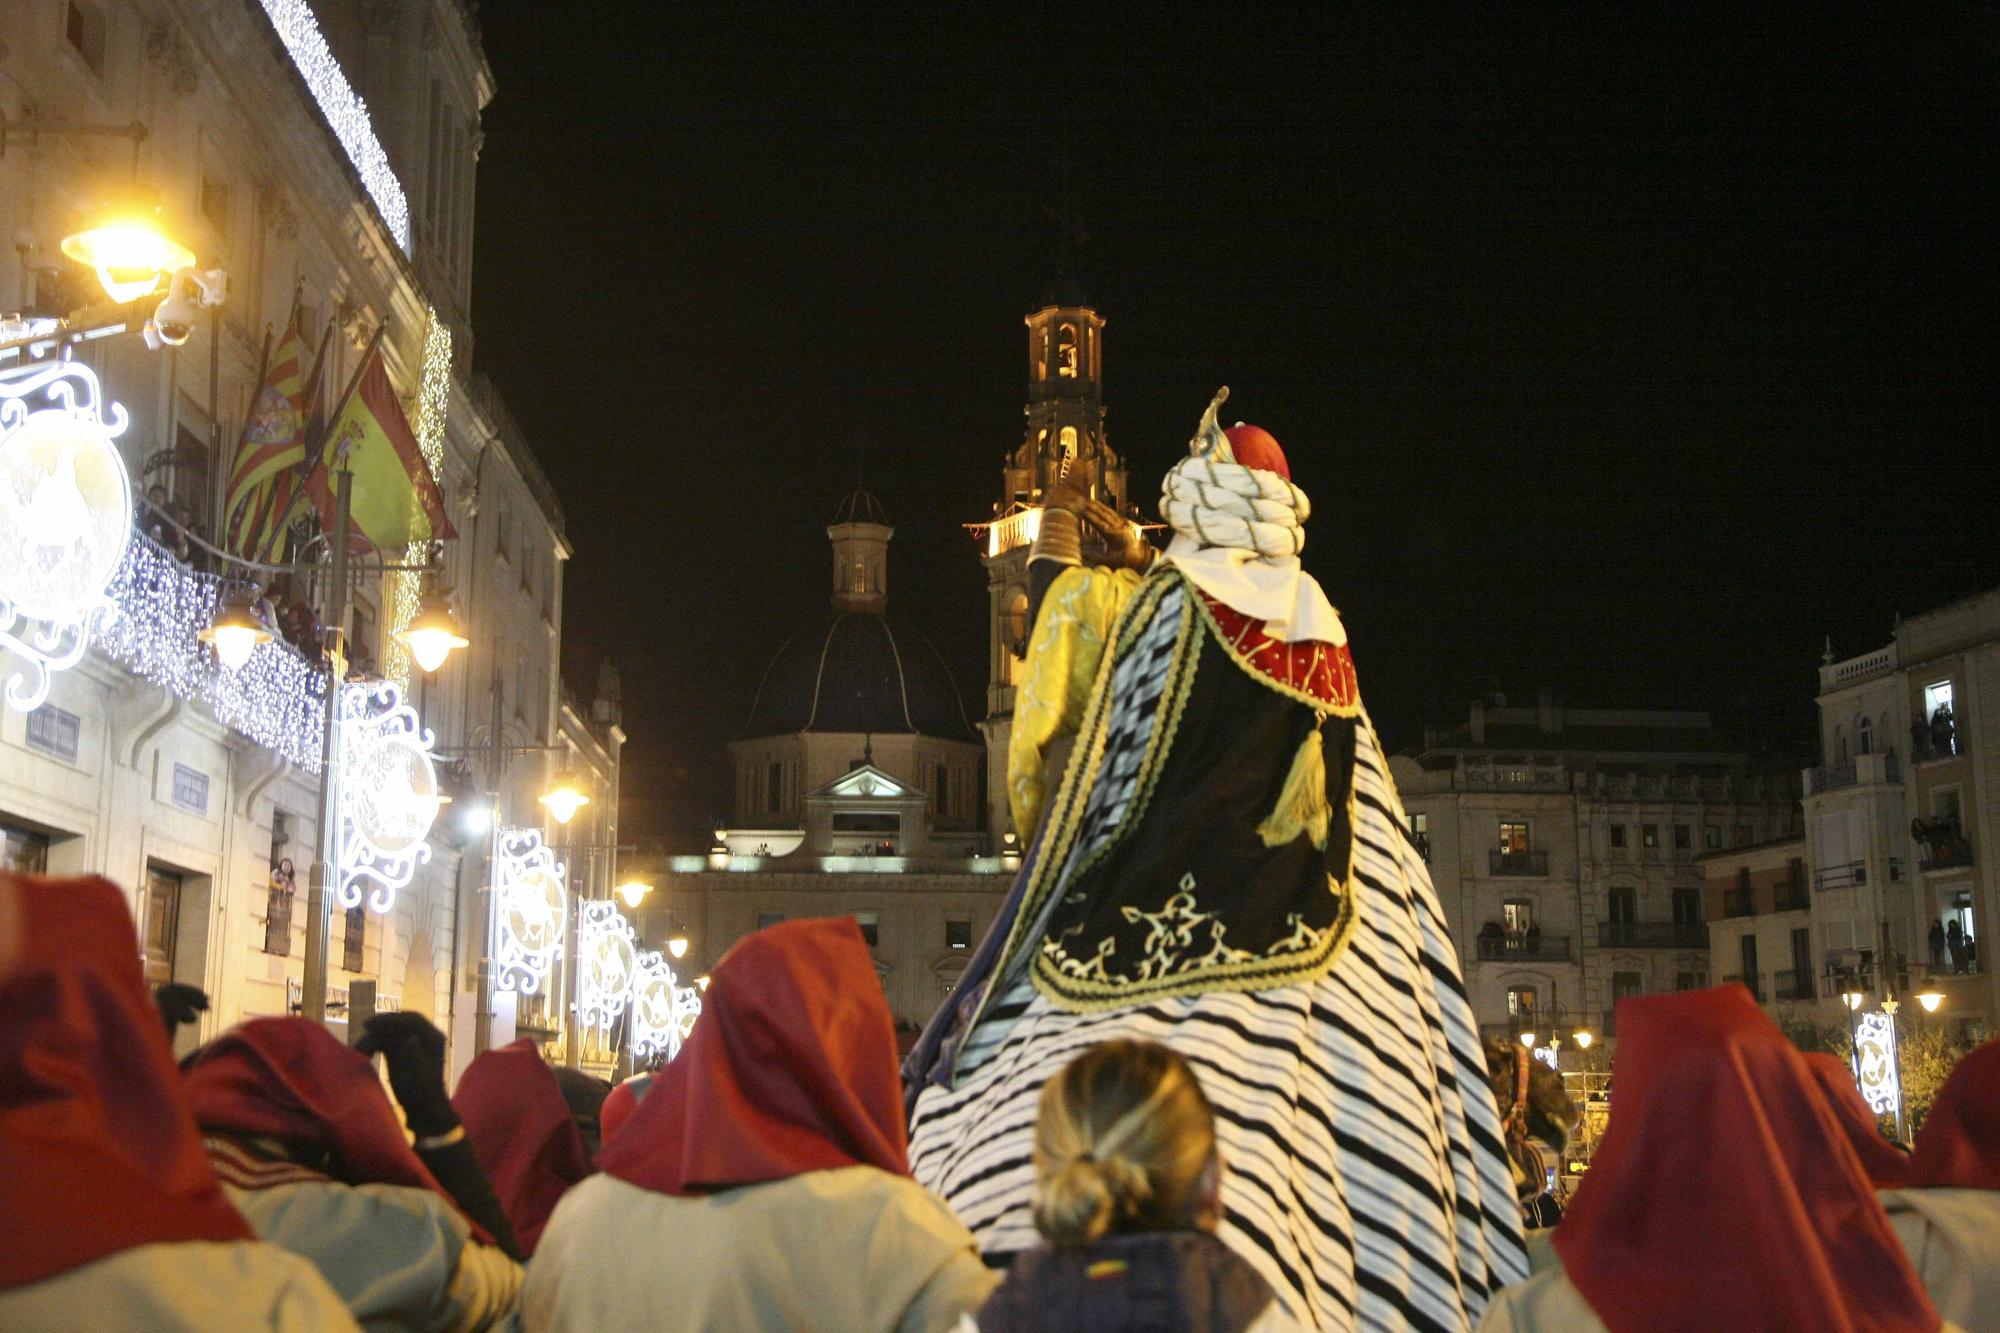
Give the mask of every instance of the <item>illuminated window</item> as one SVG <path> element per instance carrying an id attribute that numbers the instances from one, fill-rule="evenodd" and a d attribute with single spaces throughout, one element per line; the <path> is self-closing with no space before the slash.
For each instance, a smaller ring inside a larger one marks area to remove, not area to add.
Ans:
<path id="1" fill-rule="evenodd" d="M 1503 921 L 1505 929 L 1509 934 L 1524 934 L 1533 923 L 1533 910 L 1531 902 L 1524 899 L 1514 899 L 1503 902 Z"/>
<path id="2" fill-rule="evenodd" d="M 1078 434 L 1074 426 L 1064 426 L 1061 430 L 1059 440 L 1059 451 L 1061 462 L 1062 475 L 1066 475 L 1078 452 Z"/>
<path id="3" fill-rule="evenodd" d="M 1028 600 L 1026 593 L 1017 590 L 1009 600 L 1005 616 L 1004 632 L 1006 646 L 1014 657 L 1024 657 L 1027 646 L 1027 626 Z"/>
<path id="4" fill-rule="evenodd" d="M 1507 1012 L 1510 1018 L 1532 1023 L 1537 1013 L 1536 987 L 1525 985 L 1509 986 L 1506 993 Z"/>
<path id="5" fill-rule="evenodd" d="M 1057 340 L 1056 357 L 1059 377 L 1074 378 L 1078 375 L 1078 359 L 1077 338 L 1075 326 L 1065 323 L 1059 327 Z"/>
<path id="6" fill-rule="evenodd" d="M 1499 850 L 1503 853 L 1527 853 L 1530 849 L 1530 830 L 1527 822 L 1502 822 L 1500 826 L 1499 841 Z"/>

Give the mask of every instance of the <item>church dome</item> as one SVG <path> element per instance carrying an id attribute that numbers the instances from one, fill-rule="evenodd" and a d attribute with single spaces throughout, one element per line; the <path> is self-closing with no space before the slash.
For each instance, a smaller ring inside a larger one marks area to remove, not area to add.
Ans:
<path id="1" fill-rule="evenodd" d="M 963 708 L 963 701 L 941 654 L 920 629 L 882 614 L 836 611 L 812 617 L 789 637 L 765 670 L 740 740 L 798 732 L 913 733 L 949 740 L 975 742 L 979 739 Z"/>
<path id="2" fill-rule="evenodd" d="M 861 523 L 888 527 L 886 515 L 876 497 L 863 487 L 858 487 L 839 504 L 830 525 Z"/>

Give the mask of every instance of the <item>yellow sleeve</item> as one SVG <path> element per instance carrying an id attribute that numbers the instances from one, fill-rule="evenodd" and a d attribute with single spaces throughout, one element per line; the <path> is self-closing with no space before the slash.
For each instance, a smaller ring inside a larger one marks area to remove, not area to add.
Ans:
<path id="1" fill-rule="evenodd" d="M 1008 758 L 1008 792 L 1014 827 L 1025 843 L 1032 840 L 1045 800 L 1044 766 L 1048 749 L 1057 740 L 1078 730 L 1114 623 L 1141 579 L 1135 571 L 1076 567 L 1062 573 L 1049 588 L 1039 610 L 1021 677 L 1016 684 Z"/>

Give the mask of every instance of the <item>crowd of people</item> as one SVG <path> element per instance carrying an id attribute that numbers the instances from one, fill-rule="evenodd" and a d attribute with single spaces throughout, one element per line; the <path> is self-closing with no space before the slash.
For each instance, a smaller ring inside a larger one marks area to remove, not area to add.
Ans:
<path id="1" fill-rule="evenodd" d="M 252 1018 L 174 1062 L 170 1031 L 194 1006 L 186 992 L 149 994 L 124 893 L 106 881 L 5 877 L 0 894 L 0 1328 L 487 1329 L 1273 1330 L 1319 1326 L 1231 1221 L 1270 1165 L 1230 1159 L 1197 1067 L 1165 1043 L 1123 1038 L 1082 1045 L 1040 1089 L 1032 1122 L 1032 1245 L 998 1256 L 913 1175 L 892 1020 L 859 929 L 850 918 L 786 922 L 746 937 L 714 969 L 703 1020 L 672 1064 L 620 1087 L 551 1066 L 528 1040 L 480 1054 L 446 1096 L 442 1034 L 416 1014 L 377 1015 L 351 1048 L 303 1018 Z M 1625 1001 L 1621 1009 L 1617 1108 L 1590 1170 L 1557 1227 L 1525 1233 L 1534 1275 L 1502 1286 L 1460 1323 L 1490 1330 L 1993 1328 L 2000 1305 L 2000 1042 L 1961 1060 L 1908 1153 L 1882 1135 L 1842 1063 L 1795 1050 L 1740 986 Z M 1496 1119 L 1560 1139 L 1562 1110 L 1522 1085 L 1521 1116 L 1499 1110 L 1512 1067 L 1494 1069 Z"/>

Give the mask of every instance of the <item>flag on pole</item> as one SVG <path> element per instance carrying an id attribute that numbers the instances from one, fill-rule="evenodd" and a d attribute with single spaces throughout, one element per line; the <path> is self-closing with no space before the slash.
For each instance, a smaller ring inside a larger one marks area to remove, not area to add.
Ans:
<path id="1" fill-rule="evenodd" d="M 325 436 L 327 407 L 325 385 L 331 328 L 329 324 L 302 395 L 301 459 L 296 463 L 286 467 L 275 476 L 264 498 L 265 507 L 259 521 L 262 536 L 250 558 L 262 563 L 278 563 L 287 558 L 286 541 L 302 493 L 309 460 Z"/>
<path id="2" fill-rule="evenodd" d="M 456 538 L 439 488 L 389 378 L 379 347 L 373 346 L 328 428 L 324 442 L 304 479 L 304 487 L 329 530 L 336 519 L 332 470 L 346 465 L 353 473 L 351 538 L 358 549 L 384 557 L 400 556 L 410 543 Z"/>
<path id="3" fill-rule="evenodd" d="M 232 553 L 252 559 L 270 544 L 271 530 L 284 509 L 276 494 L 283 474 L 305 462 L 305 441 L 303 431 L 304 345 L 299 326 L 299 307 L 295 301 L 285 328 L 267 361 L 242 431 L 224 497 L 225 544 Z"/>

